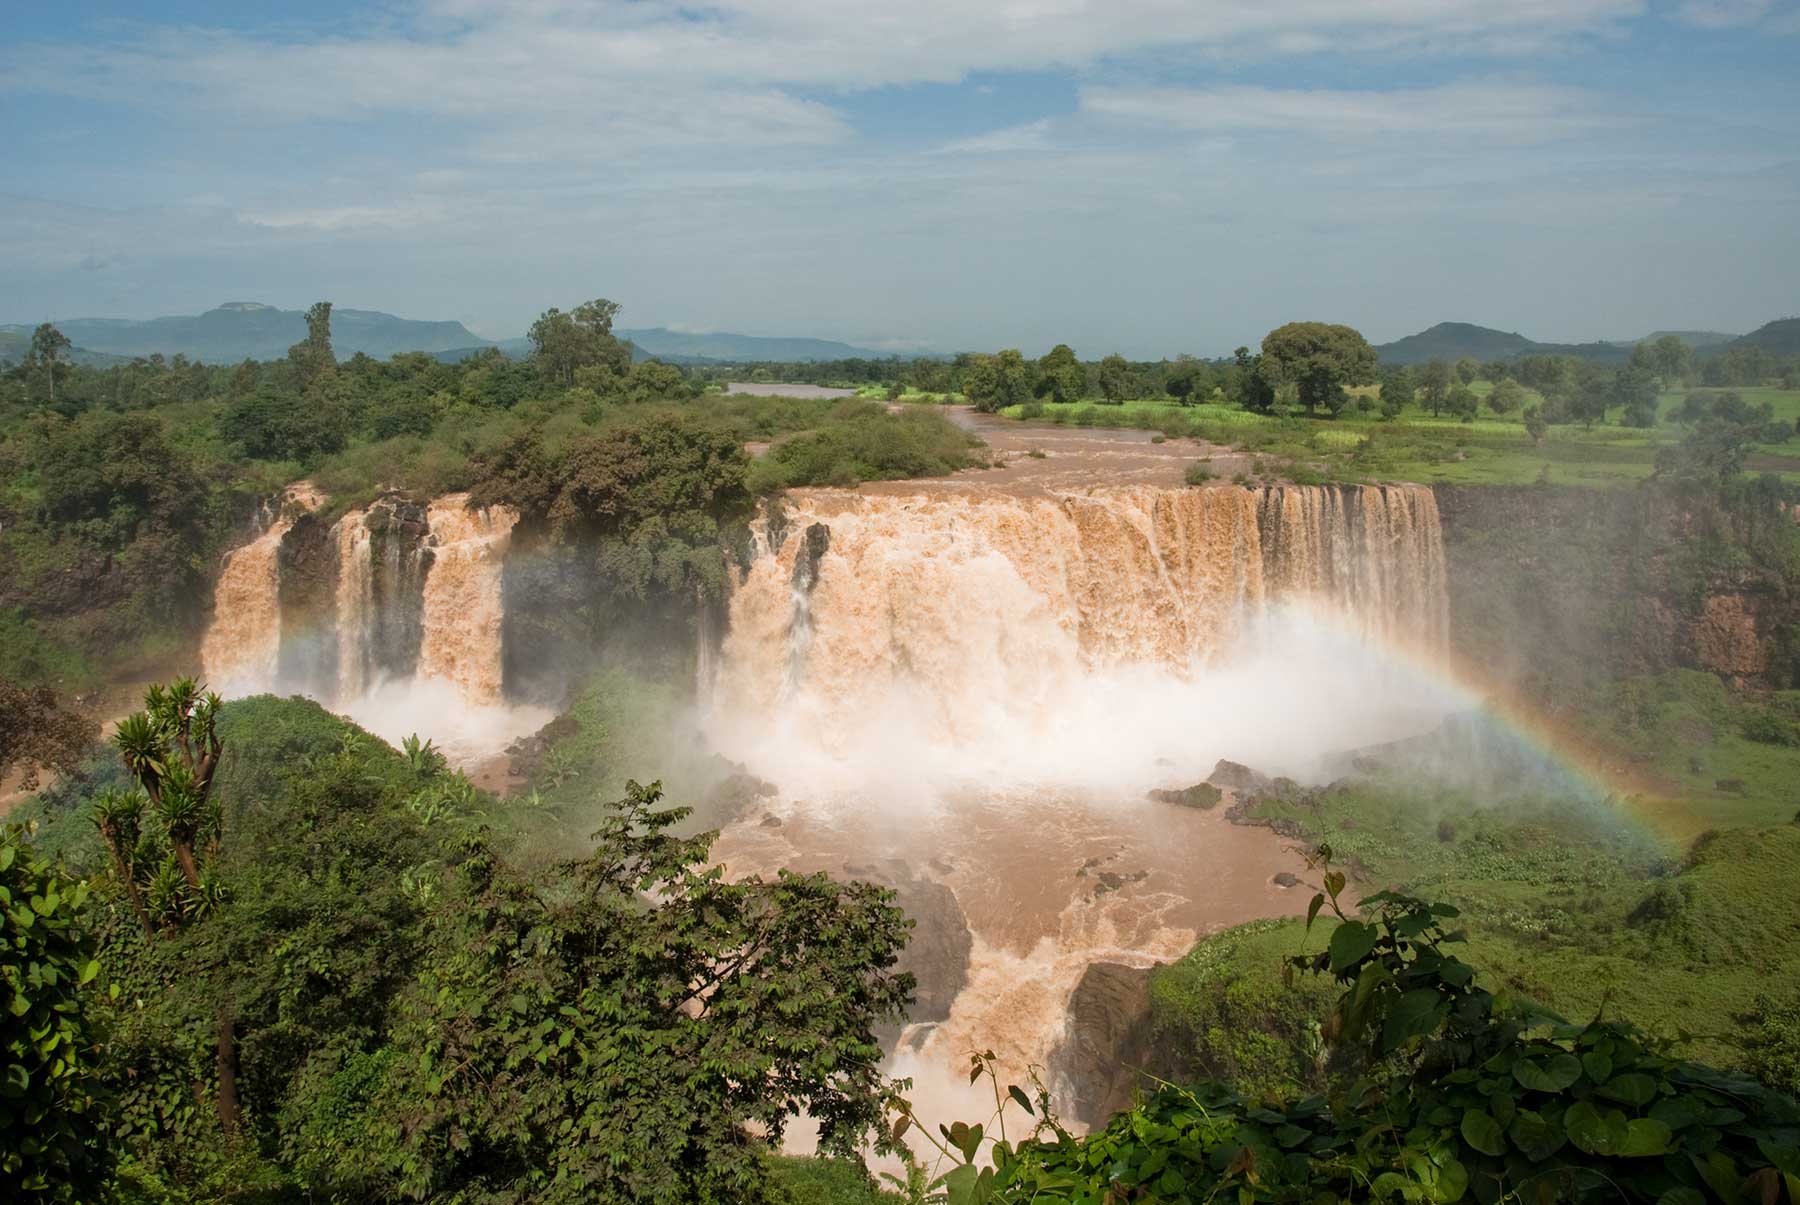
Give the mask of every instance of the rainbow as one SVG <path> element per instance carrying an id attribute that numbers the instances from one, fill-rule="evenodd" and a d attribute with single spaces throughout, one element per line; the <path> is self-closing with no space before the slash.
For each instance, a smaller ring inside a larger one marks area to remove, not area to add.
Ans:
<path id="1" fill-rule="evenodd" d="M 1617 810 L 1621 819 L 1665 844 L 1683 843 L 1704 827 L 1704 823 L 1676 806 L 1671 786 L 1635 765 L 1618 750 L 1591 739 L 1495 677 L 1472 659 L 1360 625 L 1337 606 L 1290 601 L 1313 621 L 1332 626 L 1346 637 L 1376 645 L 1385 658 L 1426 680 L 1462 703 L 1464 712 L 1478 714 L 1568 783 L 1571 793 Z"/>

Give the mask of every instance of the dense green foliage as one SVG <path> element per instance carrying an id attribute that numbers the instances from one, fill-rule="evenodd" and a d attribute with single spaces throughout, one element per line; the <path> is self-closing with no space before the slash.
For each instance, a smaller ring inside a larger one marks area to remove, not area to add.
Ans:
<path id="1" fill-rule="evenodd" d="M 71 930 L 79 963 L 66 988 L 92 980 L 94 951 L 119 990 L 101 1055 L 110 1092 L 87 1126 L 122 1163 L 117 1189 L 127 1199 L 290 1199 L 547 1201 L 762 1200 L 770 1189 L 769 1144 L 801 1108 L 821 1124 L 826 1145 L 846 1152 L 866 1140 L 881 1116 L 877 1027 L 900 1010 L 912 981 L 891 971 L 907 925 L 885 891 L 811 875 L 726 883 L 703 869 L 712 834 L 673 836 L 686 810 L 660 808 L 658 787 L 629 786 L 621 802 L 599 812 L 589 854 L 559 862 L 529 852 L 532 826 L 567 823 L 537 807 L 502 811 L 419 741 L 400 754 L 307 702 L 259 697 L 218 709 L 220 840 L 210 869 L 224 887 L 212 907 L 147 937 L 97 828 L 98 800 L 67 797 L 36 815 L 41 831 L 80 834 L 60 845 L 73 867 L 96 877 L 99 905 L 90 928 Z M 26 859 L 36 916 L 54 919 L 87 893 Z M 236 1127 L 226 1128 L 219 1098 L 236 1088 Z"/>
<path id="2" fill-rule="evenodd" d="M 1346 879 L 1326 861 L 1325 888 L 1313 901 L 1308 920 L 1328 904 L 1340 918 L 1323 951 L 1290 959 L 1298 970 L 1334 977 L 1342 989 L 1322 1031 L 1326 1042 L 1353 1051 L 1367 1070 L 1334 1094 L 1281 1105 L 1257 1104 L 1218 1086 L 1166 1087 L 1095 1134 L 1079 1140 L 1046 1117 L 1029 1138 L 1011 1144 L 964 1125 L 946 1131 L 961 1160 L 941 1181 L 949 1201 L 1037 1200 L 1195 1199 L 1230 1192 L 1240 1200 L 1313 1202 L 1363 1199 L 1447 1202 L 1518 1200 L 1720 1202 L 1800 1200 L 1800 1104 L 1754 1083 L 1661 1054 L 1629 1026 L 1602 1019 L 1576 1026 L 1484 990 L 1471 967 L 1447 949 L 1462 936 L 1443 927 L 1456 908 L 1390 892 L 1365 897 L 1363 920 L 1339 910 Z M 985 1141 L 992 1167 L 977 1163 Z"/>
<path id="3" fill-rule="evenodd" d="M 104 1032 L 101 968 L 87 915 L 90 889 L 43 858 L 16 826 L 0 826 L 0 1064 L 0 1184 L 14 1201 L 89 1201 L 106 1175 L 111 1155 L 101 1134 L 111 1105 L 99 1066 Z"/>

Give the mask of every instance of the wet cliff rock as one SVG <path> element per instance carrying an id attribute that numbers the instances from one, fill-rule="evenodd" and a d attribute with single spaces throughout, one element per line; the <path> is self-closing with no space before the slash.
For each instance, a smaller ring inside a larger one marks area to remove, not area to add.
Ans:
<path id="1" fill-rule="evenodd" d="M 1071 1116 L 1090 1127 L 1100 1127 L 1114 1114 L 1130 1106 L 1144 1074 L 1156 1074 L 1150 989 L 1153 968 L 1135 968 L 1113 963 L 1093 963 L 1086 968 L 1071 997 L 1063 1042 L 1052 1054 L 1049 1069 L 1055 1083 L 1067 1093 Z"/>
<path id="2" fill-rule="evenodd" d="M 315 514 L 302 513 L 281 539 L 278 554 L 278 595 L 281 629 L 278 675 L 285 688 L 319 697 L 329 697 L 337 679 L 338 657 L 336 605 L 339 559 L 337 540 L 332 528 Z"/>
<path id="3" fill-rule="evenodd" d="M 386 675 L 401 677 L 410 676 L 416 667 L 423 636 L 424 581 L 434 558 L 428 543 L 430 535 L 427 506 L 403 495 L 389 494 L 369 506 L 363 520 L 370 537 L 373 606 L 369 618 L 370 680 Z"/>

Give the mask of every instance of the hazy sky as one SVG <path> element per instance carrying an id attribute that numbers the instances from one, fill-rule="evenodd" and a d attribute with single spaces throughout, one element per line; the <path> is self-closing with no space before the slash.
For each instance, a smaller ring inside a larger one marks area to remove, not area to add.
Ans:
<path id="1" fill-rule="evenodd" d="M 1350 322 L 1379 342 L 1446 318 L 1473 321 L 1548 339 L 1622 338 L 1666 326 L 1744 330 L 1800 311 L 1800 4 L 1793 0 L 862 0 L 393 0 L 60 2 L 7 5 L 0 45 L 0 321 L 185 313 L 240 299 L 296 308 L 318 298 L 420 318 L 460 318 L 484 336 L 518 334 L 539 310 L 604 294 L 625 304 L 621 322 L 963 349 L 1073 341 L 1082 355 L 1222 353 L 1294 317 Z"/>

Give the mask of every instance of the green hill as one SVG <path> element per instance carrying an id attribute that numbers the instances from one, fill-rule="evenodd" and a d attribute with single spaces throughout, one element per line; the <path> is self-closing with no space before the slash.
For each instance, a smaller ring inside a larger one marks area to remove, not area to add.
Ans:
<path id="1" fill-rule="evenodd" d="M 1757 347 L 1772 354 L 1782 357 L 1800 355 L 1800 318 L 1786 318 L 1771 322 L 1731 343 L 1731 347 Z"/>
<path id="2" fill-rule="evenodd" d="M 1460 322 L 1441 322 L 1423 331 L 1377 347 L 1376 351 L 1383 362 L 1398 364 L 1416 364 L 1441 359 L 1452 361 L 1466 357 L 1482 360 L 1507 359 L 1530 353 L 1537 345 L 1522 335 Z"/>

